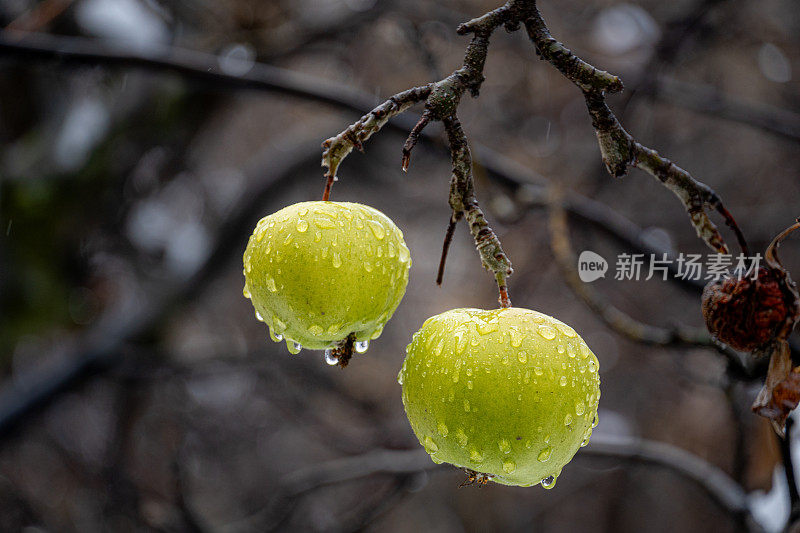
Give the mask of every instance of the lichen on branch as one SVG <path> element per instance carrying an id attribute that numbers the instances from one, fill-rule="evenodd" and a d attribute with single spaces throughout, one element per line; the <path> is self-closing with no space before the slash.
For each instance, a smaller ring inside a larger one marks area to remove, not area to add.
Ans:
<path id="1" fill-rule="evenodd" d="M 483 266 L 494 274 L 500 293 L 500 302 L 502 307 L 510 307 L 511 303 L 507 291 L 506 279 L 513 271 L 510 261 L 504 251 L 498 237 L 488 224 L 475 196 L 472 169 L 472 160 L 466 136 L 456 115 L 443 119 L 450 149 L 453 167 L 450 188 L 449 203 L 452 209 L 451 226 L 464 217 L 472 235 Z M 447 239 L 442 257 L 446 256 L 448 240 Z"/>

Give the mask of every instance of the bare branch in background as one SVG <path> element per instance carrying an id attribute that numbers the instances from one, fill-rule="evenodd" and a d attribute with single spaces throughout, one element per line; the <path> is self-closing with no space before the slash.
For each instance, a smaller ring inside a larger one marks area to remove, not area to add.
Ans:
<path id="1" fill-rule="evenodd" d="M 684 326 L 675 326 L 669 329 L 646 324 L 632 317 L 609 302 L 588 284 L 581 281 L 576 268 L 578 260 L 573 251 L 562 196 L 555 190 L 550 201 L 549 217 L 550 245 L 557 263 L 567 284 L 610 328 L 624 337 L 639 343 L 662 346 L 692 346 L 713 348 L 725 355 L 744 377 L 753 374 L 749 362 L 734 351 L 715 342 L 705 328 L 696 328 Z"/>
<path id="2" fill-rule="evenodd" d="M 380 474 L 403 475 L 434 470 L 444 471 L 445 467 L 434 464 L 423 449 L 401 450 L 374 450 L 361 455 L 337 459 L 299 470 L 282 479 L 278 489 L 265 509 L 225 528 L 226 533 L 242 533 L 254 531 L 271 531 L 280 527 L 288 518 L 301 497 L 316 489 L 336 484 L 349 482 Z M 670 445 L 636 438 L 612 437 L 596 433 L 592 438 L 590 445 L 580 451 L 576 458 L 618 459 L 628 462 L 646 464 L 665 468 L 701 489 L 719 506 L 752 531 L 759 530 L 750 512 L 746 491 L 721 469 L 690 453 Z"/>

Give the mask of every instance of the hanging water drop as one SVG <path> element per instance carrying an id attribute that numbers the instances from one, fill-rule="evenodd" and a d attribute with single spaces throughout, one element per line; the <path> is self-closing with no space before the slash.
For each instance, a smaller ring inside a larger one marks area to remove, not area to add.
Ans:
<path id="1" fill-rule="evenodd" d="M 290 353 L 294 355 L 299 354 L 302 349 L 302 345 L 292 340 L 287 338 L 286 341 L 287 348 Z"/>
<path id="2" fill-rule="evenodd" d="M 357 341 L 354 346 L 356 352 L 361 354 L 365 353 L 368 349 L 369 345 L 369 340 L 365 340 L 363 341 Z"/>
<path id="3" fill-rule="evenodd" d="M 542 487 L 546 489 L 550 489 L 554 487 L 555 485 L 556 480 L 555 476 L 551 475 L 541 480 L 541 483 Z"/>
<path id="4" fill-rule="evenodd" d="M 338 356 L 334 352 L 333 348 L 327 348 L 324 353 L 326 363 L 331 366 L 336 366 L 339 362 Z M 402 371 L 398 376 L 398 383 L 402 384 Z"/>

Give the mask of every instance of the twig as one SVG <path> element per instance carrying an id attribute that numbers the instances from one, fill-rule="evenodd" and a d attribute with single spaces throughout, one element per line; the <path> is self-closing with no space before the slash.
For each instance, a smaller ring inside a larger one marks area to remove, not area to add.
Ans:
<path id="1" fill-rule="evenodd" d="M 450 147 L 453 166 L 449 202 L 453 212 L 451 224 L 464 217 L 472 235 L 483 266 L 494 274 L 500 295 L 499 300 L 502 307 L 511 307 L 511 302 L 507 291 L 506 278 L 514 272 L 497 236 L 489 226 L 475 196 L 472 175 L 472 161 L 466 137 L 457 118 L 453 116 L 445 118 L 443 122 Z M 443 270 L 445 254 L 443 252 L 443 260 L 439 270 Z"/>
<path id="2" fill-rule="evenodd" d="M 713 348 L 723 354 L 737 369 L 742 377 L 750 377 L 752 373 L 751 365 L 736 352 L 715 342 L 705 328 L 695 328 L 684 326 L 674 326 L 669 329 L 646 324 L 630 316 L 607 301 L 587 283 L 582 282 L 576 270 L 577 260 L 572 248 L 566 214 L 560 194 L 554 189 L 549 206 L 549 219 L 550 245 L 557 263 L 567 284 L 612 330 L 629 339 L 640 343 L 659 346 L 697 346 Z"/>
<path id="3" fill-rule="evenodd" d="M 751 126 L 795 142 L 800 140 L 800 115 L 789 110 L 766 104 L 748 101 L 732 97 L 709 86 L 685 82 L 662 76 L 657 81 L 657 90 L 653 96 L 669 104 L 685 108 L 695 112 Z"/>
<path id="4" fill-rule="evenodd" d="M 355 148 L 360 149 L 366 141 L 392 118 L 417 103 L 425 101 L 425 110 L 421 118 L 412 129 L 403 148 L 402 169 L 407 172 L 412 151 L 424 129 L 430 121 L 440 120 L 445 127 L 453 165 L 449 203 L 453 212 L 445 239 L 437 283 L 441 283 L 453 226 L 464 217 L 472 234 L 484 268 L 493 273 L 498 285 L 501 306 L 508 308 L 511 304 L 507 289 L 506 278 L 513 272 L 511 264 L 496 235 L 489 226 L 475 196 L 472 174 L 472 161 L 466 136 L 457 117 L 457 110 L 463 94 L 468 90 L 473 97 L 477 97 L 484 78 L 483 73 L 491 34 L 502 24 L 509 30 L 516 29 L 531 13 L 535 3 L 529 0 L 509 0 L 505 5 L 459 26 L 457 32 L 462 35 L 469 34 L 473 36 L 466 50 L 462 66 L 444 79 L 427 85 L 413 88 L 394 95 L 339 134 L 326 140 L 323 144 L 322 166 L 327 168 L 325 192 L 322 198 L 327 199 L 339 167 L 345 157 Z"/>
<path id="5" fill-rule="evenodd" d="M 722 203 L 716 193 L 703 183 L 697 181 L 687 172 L 661 156 L 655 151 L 637 142 L 621 125 L 606 103 L 605 98 L 606 93 L 622 90 L 622 84 L 619 79 L 584 62 L 551 36 L 538 10 L 534 8 L 531 16 L 525 23 L 528 34 L 535 45 L 540 56 L 552 64 L 567 78 L 583 91 L 587 106 L 598 140 L 603 160 L 609 173 L 617 178 L 626 174 L 628 166 L 636 166 L 656 177 L 681 200 L 699 237 L 713 250 L 719 253 L 728 254 L 728 249 L 719 231 L 706 212 L 706 208 L 716 209 Z"/>
<path id="6" fill-rule="evenodd" d="M 6 26 L 6 30 L 22 32 L 39 31 L 64 12 L 73 2 L 73 0 L 44 0 L 31 10 L 21 15 Z"/>
<path id="7" fill-rule="evenodd" d="M 408 450 L 374 450 L 361 455 L 337 459 L 301 469 L 287 476 L 280 482 L 278 490 L 264 509 L 223 529 L 226 533 L 275 530 L 288 518 L 300 497 L 319 488 L 352 481 L 379 474 L 407 475 L 413 473 L 445 468 L 432 462 L 424 449 Z M 635 438 L 619 437 L 596 434 L 592 438 L 590 444 L 577 455 L 576 459 L 617 459 L 665 468 L 700 488 L 721 508 L 755 528 L 755 523 L 750 512 L 746 491 L 721 469 L 690 453 L 669 444 Z"/>

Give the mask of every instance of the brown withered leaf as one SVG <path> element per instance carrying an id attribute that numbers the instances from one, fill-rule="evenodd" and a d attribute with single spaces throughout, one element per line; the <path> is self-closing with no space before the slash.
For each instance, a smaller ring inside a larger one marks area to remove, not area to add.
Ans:
<path id="1" fill-rule="evenodd" d="M 800 367 L 792 368 L 789 344 L 783 339 L 777 339 L 772 343 L 767 351 L 771 352 L 769 367 L 765 383 L 752 406 L 752 410 L 757 414 L 770 420 L 775 431 L 783 437 L 786 418 L 795 409 L 800 401 Z"/>

